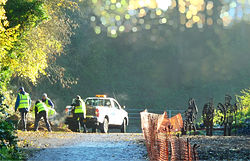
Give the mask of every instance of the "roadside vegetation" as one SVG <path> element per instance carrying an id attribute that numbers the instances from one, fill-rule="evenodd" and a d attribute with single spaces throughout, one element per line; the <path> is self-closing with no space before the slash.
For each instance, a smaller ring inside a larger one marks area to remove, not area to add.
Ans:
<path id="1" fill-rule="evenodd" d="M 250 89 L 246 89 L 241 91 L 241 95 L 237 95 L 237 101 L 239 105 L 239 110 L 237 112 L 236 116 L 236 120 L 238 120 L 238 122 L 234 122 L 234 126 L 236 123 L 236 127 L 240 130 L 237 131 L 241 134 L 248 134 L 249 136 L 250 120 Z"/>
<path id="2" fill-rule="evenodd" d="M 9 106 L 3 103 L 4 99 L 5 99 L 3 95 L 0 95 L 0 160 L 18 160 L 22 159 L 23 155 L 19 150 L 17 143 L 18 142 L 16 132 L 16 130 L 12 121 L 6 121 L 8 118 L 9 114 L 6 109 L 10 108 L 9 107 Z"/>
<path id="3" fill-rule="evenodd" d="M 24 85 L 27 87 L 37 84 L 39 79 L 42 75 L 46 75 L 51 78 L 51 81 L 56 81 L 61 80 L 66 86 L 68 82 L 62 77 L 63 69 L 55 64 L 55 57 L 63 53 L 65 46 L 70 43 L 70 37 L 73 33 L 73 29 L 77 26 L 71 18 L 70 19 L 69 12 L 73 15 L 78 11 L 78 4 L 69 0 L 39 0 L 0 0 L 0 46 L 1 50 L 0 61 L 0 92 L 1 96 L 0 119 L 0 160 L 17 160 L 22 159 L 22 156 L 17 145 L 16 123 L 9 120 L 14 111 L 15 95 L 17 86 Z M 15 83 L 10 84 L 11 80 Z M 50 77 L 49 73 L 54 76 Z"/>

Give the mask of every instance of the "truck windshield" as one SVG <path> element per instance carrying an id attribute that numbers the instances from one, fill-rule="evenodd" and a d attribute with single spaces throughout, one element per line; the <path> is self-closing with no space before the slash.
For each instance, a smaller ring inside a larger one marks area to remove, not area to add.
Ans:
<path id="1" fill-rule="evenodd" d="M 86 100 L 86 105 L 95 106 L 104 106 L 104 99 L 90 99 Z"/>

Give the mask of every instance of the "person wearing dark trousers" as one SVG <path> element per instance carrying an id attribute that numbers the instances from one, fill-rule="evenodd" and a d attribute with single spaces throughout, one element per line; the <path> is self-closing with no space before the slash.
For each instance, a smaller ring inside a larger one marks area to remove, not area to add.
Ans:
<path id="1" fill-rule="evenodd" d="M 83 128 L 83 132 L 86 133 L 87 133 L 87 129 L 85 123 L 84 124 L 84 120 L 86 117 L 86 107 L 85 103 L 81 98 L 79 95 L 77 95 L 75 100 L 72 104 L 73 107 L 74 105 L 74 111 L 73 116 L 74 120 L 78 122 L 79 128 L 78 126 L 79 133 L 80 131 L 80 124 Z"/>
<path id="2" fill-rule="evenodd" d="M 46 106 L 41 100 L 37 100 L 39 101 L 36 101 L 34 108 L 35 106 L 35 124 L 34 131 L 37 131 L 38 129 L 38 125 L 41 118 L 43 117 L 44 121 L 49 132 L 53 131 L 51 129 L 51 128 L 50 124 L 48 120 L 48 115 L 46 110 Z"/>
<path id="3" fill-rule="evenodd" d="M 26 92 L 25 91 L 23 87 L 19 88 L 19 89 L 15 105 L 15 113 L 17 110 L 18 109 L 21 115 L 22 129 L 23 131 L 27 131 L 26 125 L 27 121 L 27 117 L 26 117 L 28 112 L 30 108 L 31 102 L 30 95 Z"/>

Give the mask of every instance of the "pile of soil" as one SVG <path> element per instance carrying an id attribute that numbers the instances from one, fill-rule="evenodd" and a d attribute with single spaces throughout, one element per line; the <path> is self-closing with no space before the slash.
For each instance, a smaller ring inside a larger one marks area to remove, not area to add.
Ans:
<path id="1" fill-rule="evenodd" d="M 53 119 L 51 120 L 49 120 L 51 127 L 52 131 L 63 132 L 70 132 L 72 131 L 68 129 L 64 123 L 64 121 L 61 121 L 59 124 L 58 121 L 54 121 Z M 20 120 L 21 120 L 21 119 L 20 115 L 16 114 L 12 115 L 6 120 L 13 122 L 15 126 L 16 126 L 18 130 L 22 130 L 22 124 Z M 31 131 L 35 129 L 34 128 L 35 119 L 30 116 L 30 114 L 28 114 L 27 121 L 27 131 Z M 45 123 L 43 119 L 42 118 L 39 122 L 39 126 L 38 130 L 41 131 L 47 131 L 47 129 Z"/>

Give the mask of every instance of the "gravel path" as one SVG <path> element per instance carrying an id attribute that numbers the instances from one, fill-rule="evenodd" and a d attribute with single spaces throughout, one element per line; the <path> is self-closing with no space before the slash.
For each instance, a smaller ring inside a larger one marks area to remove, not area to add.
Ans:
<path id="1" fill-rule="evenodd" d="M 28 159 L 30 161 L 51 161 L 49 160 L 66 161 L 72 160 L 76 161 L 81 160 L 92 161 L 99 160 L 97 161 L 116 160 L 124 160 L 143 161 L 147 160 L 147 154 L 146 149 L 143 143 L 143 138 L 142 134 L 129 133 L 125 134 L 109 133 L 111 134 L 92 134 L 70 133 L 55 132 L 51 133 L 41 132 L 38 133 L 30 132 L 19 133 L 19 139 L 21 140 L 21 144 L 25 146 L 26 143 L 28 147 L 24 148 L 29 148 L 41 149 Z"/>
<path id="2" fill-rule="evenodd" d="M 142 161 L 148 160 L 147 155 L 146 148 L 143 142 L 143 135 L 140 133 L 128 133 L 124 134 L 118 133 L 101 134 L 99 133 L 95 134 L 91 133 L 86 134 L 69 132 L 54 132 L 50 133 L 44 132 L 24 132 L 18 131 L 19 142 L 19 146 L 31 152 L 28 161 L 68 161 L 66 160 L 75 161 L 81 160 L 92 161 L 111 161 L 115 160 Z M 250 136 L 211 136 L 213 137 L 205 136 L 184 136 L 184 138 L 191 138 L 191 145 L 197 144 L 200 146 L 197 150 L 199 156 L 199 160 L 207 160 L 211 161 L 218 160 L 250 160 Z"/>
<path id="3" fill-rule="evenodd" d="M 200 146 L 197 150 L 199 156 L 199 160 L 206 160 L 210 161 L 221 160 L 227 160 L 240 161 L 238 160 L 245 161 L 250 161 L 250 137 L 248 136 L 186 136 L 183 138 L 187 138 L 187 137 L 191 139 L 190 144 L 191 142 L 191 145 L 197 144 Z"/>

